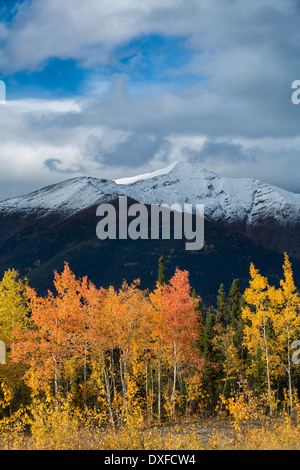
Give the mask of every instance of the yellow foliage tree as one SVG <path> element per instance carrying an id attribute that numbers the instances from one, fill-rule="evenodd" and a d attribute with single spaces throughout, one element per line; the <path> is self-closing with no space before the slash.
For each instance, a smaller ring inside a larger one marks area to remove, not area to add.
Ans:
<path id="1" fill-rule="evenodd" d="M 280 280 L 280 289 L 270 289 L 270 298 L 274 305 L 273 326 L 276 339 L 276 345 L 281 364 L 288 378 L 288 386 L 290 406 L 290 413 L 293 409 L 293 397 L 292 374 L 291 351 L 291 345 L 294 340 L 299 338 L 300 326 L 300 320 L 299 316 L 300 306 L 300 297 L 294 283 L 292 267 L 291 263 L 287 254 L 285 252 L 283 268 L 284 274 L 284 279 Z"/>
<path id="2" fill-rule="evenodd" d="M 254 356 L 259 347 L 262 352 L 266 370 L 268 395 L 269 401 L 270 415 L 272 415 L 273 404 L 272 381 L 272 374 L 276 367 L 277 359 L 274 353 L 274 346 L 273 341 L 268 332 L 268 328 L 272 327 L 274 320 L 274 311 L 272 304 L 274 294 L 271 295 L 271 290 L 267 278 L 261 275 L 252 262 L 250 268 L 250 274 L 251 278 L 249 287 L 245 291 L 244 296 L 246 304 L 242 311 L 242 317 L 245 323 L 244 334 L 244 343 L 251 355 Z"/>
<path id="3" fill-rule="evenodd" d="M 27 293 L 26 295 L 27 281 L 20 280 L 18 271 L 9 268 L 4 274 L 0 284 L 0 338 L 5 344 L 7 352 L 6 355 L 6 364 L 0 365 L 0 379 L 2 382 L 2 391 L 0 391 L 0 396 L 3 392 L 3 386 L 9 393 L 10 401 L 14 399 L 15 395 L 21 384 L 21 378 L 24 373 L 24 364 L 15 364 L 11 362 L 11 358 L 10 347 L 14 339 L 14 330 L 18 327 L 24 333 L 28 328 L 30 323 L 28 318 L 29 310 L 27 304 Z M 8 404 L 11 412 L 11 403 Z"/>
<path id="4" fill-rule="evenodd" d="M 214 327 L 215 335 L 213 339 L 212 338 L 212 343 L 215 350 L 221 352 L 224 358 L 223 367 L 224 374 L 223 383 L 222 395 L 225 396 L 228 382 L 232 379 L 236 380 L 240 375 L 243 369 L 243 364 L 242 360 L 238 356 L 238 352 L 235 346 L 234 342 L 235 336 L 235 332 L 234 328 L 230 325 L 225 326 L 218 324 Z"/>
<path id="5" fill-rule="evenodd" d="M 15 328 L 20 327 L 25 330 L 28 326 L 28 312 L 26 290 L 27 282 L 18 279 L 19 275 L 17 270 L 10 269 L 5 272 L 2 280 L 0 283 L 0 339 L 5 342 L 7 346 L 13 341 L 13 332 Z"/>

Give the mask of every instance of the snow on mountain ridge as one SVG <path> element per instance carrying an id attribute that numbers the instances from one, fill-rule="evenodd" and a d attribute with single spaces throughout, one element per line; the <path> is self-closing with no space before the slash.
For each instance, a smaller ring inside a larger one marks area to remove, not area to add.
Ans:
<path id="1" fill-rule="evenodd" d="M 272 217 L 283 225 L 287 222 L 294 224 L 300 222 L 300 194 L 292 193 L 252 178 L 235 178 L 221 177 L 197 164 L 178 162 L 164 169 L 130 178 L 121 178 L 115 181 L 84 176 L 70 179 L 46 187 L 23 196 L 10 199 L 0 202 L 0 211 L 29 211 L 41 209 L 68 213 L 72 213 L 100 203 L 121 195 L 125 195 L 143 204 L 180 204 L 183 209 L 183 204 L 204 204 L 206 217 L 218 221 L 224 221 L 230 223 L 237 221 L 244 221 L 248 225 L 255 224 L 260 220 Z"/>
<path id="2" fill-rule="evenodd" d="M 206 217 L 216 220 L 224 220 L 231 222 L 238 220 L 245 220 L 249 223 L 255 223 L 259 217 L 272 216 L 280 221 L 284 219 L 299 220 L 300 194 L 292 193 L 252 178 L 238 178 L 220 177 L 215 173 L 204 168 L 199 165 L 179 162 L 167 173 L 145 180 L 139 180 L 127 186 L 127 193 L 133 198 L 144 204 L 166 204 L 170 206 L 176 203 L 182 206 L 187 203 L 194 204 L 204 204 Z M 125 185 L 120 185 L 125 193 Z"/>
<path id="3" fill-rule="evenodd" d="M 0 202 L 0 209 L 22 210 L 39 209 L 44 209 L 62 211 L 69 211 L 80 210 L 95 204 L 102 202 L 104 196 L 108 194 L 117 195 L 117 186 L 113 181 L 88 177 L 79 177 L 66 180 L 59 183 L 47 186 L 23 196 L 18 197 L 5 200 Z"/>
<path id="4" fill-rule="evenodd" d="M 125 177 L 114 180 L 114 182 L 121 185 L 124 184 L 129 184 L 134 183 L 141 180 L 145 180 L 154 178 L 154 177 L 169 173 L 177 164 L 179 162 L 176 162 L 172 164 L 165 168 L 148 173 L 143 174 L 134 176 L 132 177 Z"/>

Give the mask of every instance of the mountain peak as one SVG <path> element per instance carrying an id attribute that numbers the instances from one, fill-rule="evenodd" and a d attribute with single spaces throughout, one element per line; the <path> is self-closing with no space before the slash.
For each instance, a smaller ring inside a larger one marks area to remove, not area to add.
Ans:
<path id="1" fill-rule="evenodd" d="M 219 176 L 214 172 L 206 169 L 199 164 L 197 164 L 181 161 L 177 161 L 164 168 L 156 170 L 155 171 L 130 177 L 125 177 L 114 180 L 118 185 L 128 185 L 140 182 L 142 181 L 156 179 L 166 175 L 170 176 L 175 175 L 180 175 L 180 179 L 194 177 L 210 179 L 216 178 Z"/>
<path id="2" fill-rule="evenodd" d="M 26 195 L 10 199 L 0 202 L 0 210 L 8 208 L 14 210 L 21 211 L 41 209 L 45 210 L 54 210 L 64 212 L 71 212 L 80 210 L 95 204 L 100 203 L 107 194 L 112 195 L 116 194 L 118 187 L 113 181 L 84 176 L 67 179 L 58 183 L 47 186 L 39 190 L 34 191 Z"/>
<path id="3" fill-rule="evenodd" d="M 184 204 L 203 204 L 205 209 L 205 216 L 214 221 L 231 223 L 243 221 L 248 225 L 254 224 L 259 220 L 269 218 L 275 219 L 282 224 L 289 222 L 294 224 L 300 222 L 300 194 L 295 194 L 251 178 L 232 178 L 218 176 L 215 172 L 205 169 L 199 164 L 184 162 L 175 162 L 163 169 L 132 177 L 121 178 L 114 181 L 86 176 L 72 178 L 46 187 L 23 196 L 0 202 L 0 212 L 13 211 L 24 212 L 40 210 L 45 211 L 56 211 L 67 215 L 113 199 L 120 195 L 124 195 L 143 204 L 169 205 L 178 204 L 183 208 Z"/>

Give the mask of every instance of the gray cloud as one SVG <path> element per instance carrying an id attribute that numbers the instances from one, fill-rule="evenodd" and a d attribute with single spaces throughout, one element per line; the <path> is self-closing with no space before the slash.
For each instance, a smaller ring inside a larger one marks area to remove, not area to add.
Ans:
<path id="1" fill-rule="evenodd" d="M 247 148 L 240 143 L 236 143 L 225 141 L 221 141 L 207 140 L 204 144 L 200 151 L 186 149 L 189 161 L 201 161 L 206 164 L 212 161 L 216 164 L 224 163 L 235 164 L 243 162 L 256 163 L 258 160 L 259 148 Z"/>
<path id="2" fill-rule="evenodd" d="M 60 159 L 48 159 L 44 161 L 44 166 L 48 168 L 51 171 L 60 171 L 57 169 L 57 165 L 60 165 L 62 163 Z"/>
<path id="3" fill-rule="evenodd" d="M 44 161 L 44 166 L 50 170 L 52 172 L 62 173 L 69 174 L 73 174 L 71 173 L 77 174 L 82 171 L 84 171 L 84 168 L 79 165 L 74 165 L 70 167 L 65 167 L 63 166 L 63 162 L 61 159 L 55 158 L 49 158 Z"/>
<path id="4" fill-rule="evenodd" d="M 88 137 L 84 151 L 84 152 L 90 159 L 91 157 L 103 165 L 111 167 L 126 167 L 132 170 L 140 166 L 142 161 L 145 166 L 152 160 L 155 155 L 166 143 L 162 140 L 150 135 L 137 133 L 132 133 L 123 140 L 117 141 L 108 149 L 103 148 L 101 139 L 91 135 Z"/>
<path id="5" fill-rule="evenodd" d="M 87 96 L 78 101 L 54 103 L 50 101 L 35 103 L 27 101 L 0 109 L 0 162 L 2 197 L 14 190 L 6 182 L 15 182 L 16 187 L 37 189 L 41 184 L 54 182 L 66 174 L 88 174 L 101 177 L 116 178 L 154 170 L 179 159 L 198 161 L 208 168 L 229 176 L 251 176 L 300 192 L 298 179 L 300 148 L 300 108 L 291 103 L 291 82 L 299 78 L 298 58 L 300 54 L 300 9 L 297 0 L 255 0 L 248 2 L 241 0 L 223 0 L 221 8 L 218 0 L 173 0 L 142 2 L 137 0 L 95 1 L 63 0 L 33 0 L 23 3 L 11 26 L 0 22 L 0 40 L 3 45 L 0 54 L 0 70 L 8 72 L 39 69 L 52 57 L 73 58 L 83 66 L 114 63 L 119 46 L 144 35 L 155 34 L 184 38 L 191 51 L 191 60 L 176 69 L 170 70 L 170 80 L 191 75 L 195 78 L 192 86 L 184 83 L 175 91 L 166 84 L 146 87 L 143 92 L 135 93 L 135 85 L 126 74 L 111 76 L 99 95 L 88 93 L 96 84 L 86 82 Z M 200 145 L 194 143 L 202 139 Z"/>

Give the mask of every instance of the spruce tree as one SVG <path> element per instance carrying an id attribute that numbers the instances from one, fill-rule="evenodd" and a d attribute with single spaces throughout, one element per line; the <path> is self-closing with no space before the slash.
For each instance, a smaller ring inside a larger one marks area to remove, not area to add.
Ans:
<path id="1" fill-rule="evenodd" d="M 241 291 L 239 279 L 234 279 L 231 286 L 229 293 L 228 302 L 228 308 L 229 320 L 231 325 L 235 331 L 235 337 L 234 344 L 238 352 L 239 357 L 243 358 L 244 354 L 243 345 L 243 320 L 241 315 L 243 303 L 243 296 Z"/>
<path id="2" fill-rule="evenodd" d="M 217 303 L 216 324 L 220 324 L 225 327 L 227 325 L 228 321 L 227 306 L 227 302 L 225 290 L 223 282 L 222 284 L 221 282 L 220 287 L 218 293 L 217 299 Z"/>
<path id="3" fill-rule="evenodd" d="M 239 321 L 241 317 L 241 298 L 242 296 L 240 287 L 240 283 L 239 279 L 234 279 L 231 286 L 229 293 L 228 306 L 228 311 L 230 316 L 230 320 L 232 324 Z"/>
<path id="4" fill-rule="evenodd" d="M 216 324 L 216 314 L 210 310 L 207 314 L 206 322 L 201 335 L 201 345 L 202 357 L 206 360 L 206 364 L 204 370 L 202 378 L 202 390 L 207 397 L 206 405 L 209 412 L 214 412 L 218 399 L 220 391 L 219 382 L 220 371 L 223 370 L 219 368 L 218 361 L 218 352 L 216 352 L 213 345 L 213 341 L 215 334 L 214 328 Z"/>
<path id="5" fill-rule="evenodd" d="M 266 378 L 265 365 L 262 357 L 262 353 L 261 349 L 258 344 L 258 346 L 255 353 L 252 358 L 248 358 L 247 362 L 249 362 L 249 370 L 251 370 L 250 378 L 253 389 L 259 392 L 264 392 L 266 388 Z"/>
<path id="6" fill-rule="evenodd" d="M 158 283 L 161 285 L 164 285 L 165 283 L 165 276 L 164 259 L 162 255 L 159 259 L 158 279 Z"/>
<path id="7" fill-rule="evenodd" d="M 215 314 L 214 313 L 210 313 L 208 317 L 204 328 L 203 343 L 203 352 L 204 358 L 208 360 L 209 361 L 213 361 L 214 359 L 213 349 L 212 342 L 214 335 L 215 318 Z"/>

